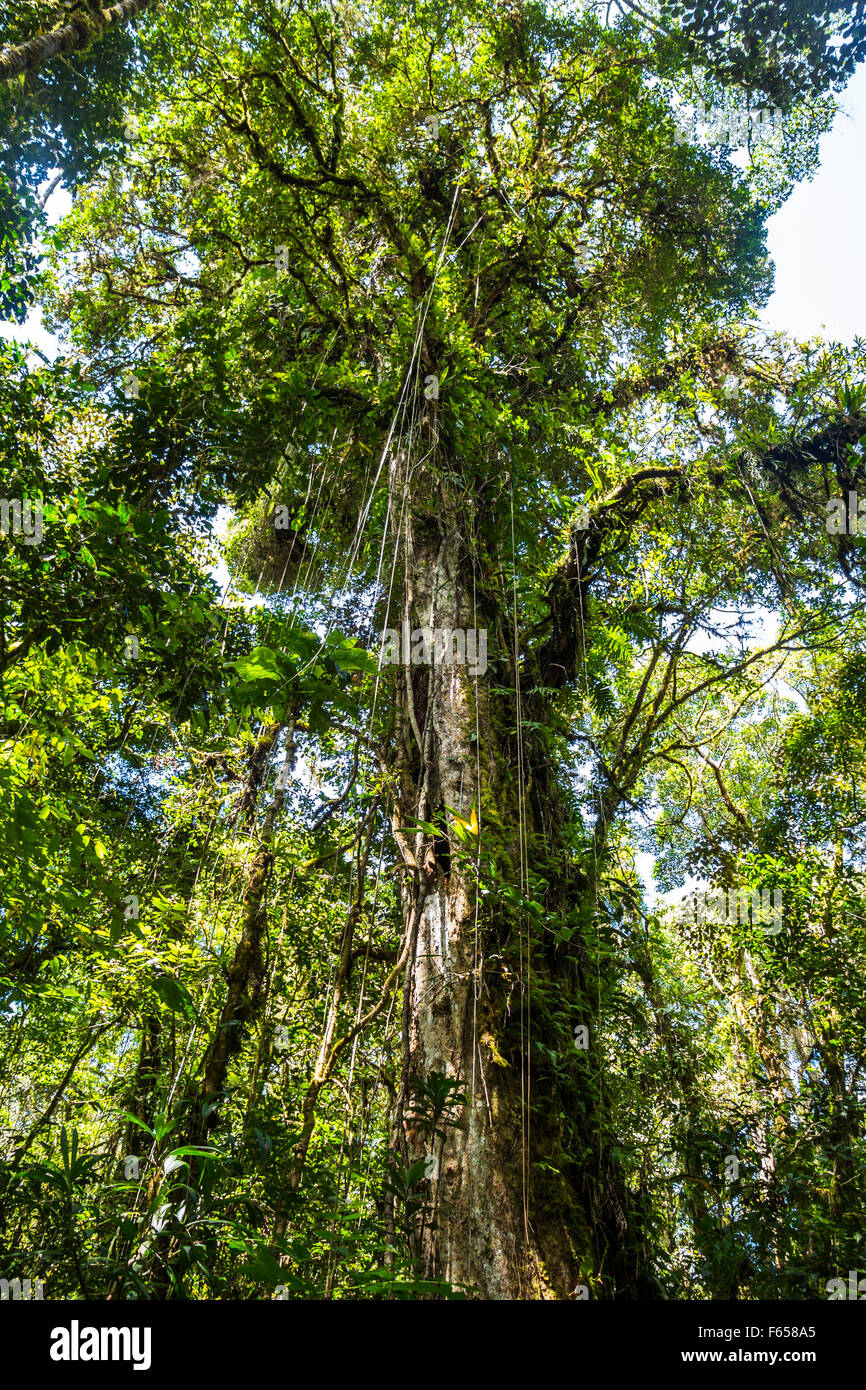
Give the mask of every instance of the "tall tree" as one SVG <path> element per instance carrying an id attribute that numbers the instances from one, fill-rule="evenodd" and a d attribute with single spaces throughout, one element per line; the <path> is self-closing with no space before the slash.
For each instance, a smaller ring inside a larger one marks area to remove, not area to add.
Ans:
<path id="1" fill-rule="evenodd" d="M 133 1091 L 164 1062 L 172 1078 L 133 1116 L 155 1154 L 172 1127 L 183 1139 L 147 1192 L 161 1214 L 147 1240 L 133 1227 L 112 1247 L 118 1292 L 148 1269 L 161 1296 L 195 1278 L 189 1190 L 170 1175 L 191 1159 L 200 1222 L 236 1123 L 275 1170 L 254 1179 L 267 1238 L 247 1272 L 308 1294 L 311 1253 L 297 1232 L 330 1230 L 324 1288 L 337 1280 L 338 1207 L 372 1128 L 379 1136 L 376 1266 L 350 1287 L 400 1293 L 399 1236 L 421 1292 L 464 1290 L 489 1299 L 649 1298 L 696 1287 L 724 1296 L 781 1276 L 780 1210 L 803 1176 L 794 1132 L 804 1112 L 778 1051 L 819 1000 L 810 915 L 776 787 L 748 788 L 747 764 L 780 676 L 808 680 L 849 610 L 861 553 L 822 525 L 826 498 L 863 484 L 861 352 L 817 354 L 767 335 L 752 319 L 770 291 L 763 222 L 810 159 L 832 113 L 823 86 L 788 83 L 782 129 L 749 128 L 741 169 L 729 143 L 682 131 L 683 101 L 738 112 L 742 94 L 718 63 L 696 67 L 696 35 L 638 15 L 605 26 L 593 14 L 542 2 L 406 6 L 385 2 L 355 12 L 287 3 L 273 16 L 203 4 L 168 19 L 154 57 L 139 76 L 143 139 L 123 167 L 97 177 L 60 232 L 55 315 L 88 353 L 98 388 L 134 372 L 140 393 L 119 438 L 138 506 L 165 495 L 183 538 L 223 496 L 235 513 L 227 560 L 262 607 L 231 619 L 234 665 L 219 672 L 205 640 L 207 674 L 178 706 L 177 794 L 161 803 L 171 831 L 201 852 L 213 886 L 184 858 L 154 865 L 153 940 L 160 1029 L 143 1012 Z M 678 929 L 646 907 L 634 864 L 641 843 L 660 853 L 662 877 L 699 869 L 732 890 L 784 886 L 800 968 L 788 967 L 756 921 L 736 922 L 708 946 L 696 919 Z M 863 1019 L 841 1040 L 843 952 L 811 1032 L 830 1118 L 808 1117 L 833 1150 L 833 1219 L 851 1228 L 853 1155 L 863 1138 L 849 1099 Z M 112 1002 L 130 991 L 138 946 L 115 935 L 103 985 Z M 814 759 L 825 716 L 807 734 L 787 706 L 784 757 Z M 766 1186 L 724 1197 L 718 1170 L 738 1153 Z M 748 1237 L 739 1242 L 718 1214 L 746 1204 Z M 821 1215 L 810 1212 L 807 1259 L 821 1268 Z M 322 762 L 342 777 L 323 805 L 313 789 Z M 369 1040 L 359 1121 L 351 1087 L 364 1039 Z M 772 610 L 777 628 L 756 644 L 748 616 Z M 282 1053 L 290 1031 L 306 1064 L 297 1075 Z M 455 632 L 476 660 L 446 659 Z M 827 894 L 842 871 L 819 855 Z"/>

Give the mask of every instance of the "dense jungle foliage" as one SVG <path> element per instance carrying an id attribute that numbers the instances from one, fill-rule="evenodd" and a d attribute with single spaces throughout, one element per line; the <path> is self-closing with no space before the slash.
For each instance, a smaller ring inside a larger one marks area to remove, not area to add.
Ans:
<path id="1" fill-rule="evenodd" d="M 133 0 L 109 23 L 84 4 L 5 0 L 0 12 L 0 315 L 21 325 L 38 307 L 60 345 L 56 357 L 7 336 L 0 352 L 0 1277 L 43 1279 L 46 1297 L 73 1299 L 810 1299 L 862 1261 L 866 999 L 866 629 L 857 493 L 866 501 L 866 343 L 845 346 L 770 333 L 759 316 L 773 286 L 765 223 L 816 165 L 819 141 L 866 46 L 864 4 L 539 0 Z M 476 660 L 454 661 L 423 630 L 471 633 Z M 49 184 L 72 195 L 68 213 L 52 219 Z"/>

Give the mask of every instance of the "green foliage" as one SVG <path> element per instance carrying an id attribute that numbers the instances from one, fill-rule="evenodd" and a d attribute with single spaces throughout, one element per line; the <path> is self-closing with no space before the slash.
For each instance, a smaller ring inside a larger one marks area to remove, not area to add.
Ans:
<path id="1" fill-rule="evenodd" d="M 863 50 L 860 18 L 844 19 L 841 53 L 825 45 L 830 12 L 817 5 L 759 6 L 751 30 L 739 5 L 642 7 L 609 23 L 559 4 L 365 5 L 361 23 L 321 5 L 204 4 L 156 7 L 147 21 L 0 95 L 10 143 L 0 168 L 2 311 L 20 320 L 37 292 L 67 354 L 50 365 L 0 340 L 0 460 L 3 497 L 42 499 L 44 541 L 0 538 L 0 1190 L 3 1278 L 26 1268 L 57 1298 L 465 1299 L 480 1289 L 440 1278 L 450 1196 L 488 1158 L 500 1193 L 562 1220 L 565 1254 L 597 1297 L 811 1298 L 858 1257 L 863 1218 L 865 636 L 862 546 L 823 527 L 826 499 L 866 487 L 865 350 L 782 341 L 753 321 L 770 290 L 764 220 L 811 161 L 835 91 Z M 452 728 L 427 721 L 442 691 L 429 671 L 377 664 L 383 628 L 471 611 L 490 632 L 490 671 L 459 685 Z M 674 100 L 739 100 L 782 103 L 785 137 L 734 164 L 727 148 L 674 139 Z M 641 851 L 654 860 L 655 889 L 781 890 L 782 932 L 742 920 L 678 921 L 637 872 Z M 48 239 L 33 193 L 55 166 L 76 195 L 69 215 Z M 30 4 L 8 32 L 19 39 L 46 10 Z"/>

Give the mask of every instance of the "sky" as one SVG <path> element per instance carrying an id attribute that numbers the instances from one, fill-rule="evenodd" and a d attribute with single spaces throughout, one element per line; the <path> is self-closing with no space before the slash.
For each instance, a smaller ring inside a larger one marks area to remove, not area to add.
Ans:
<path id="1" fill-rule="evenodd" d="M 797 186 L 785 205 L 769 222 L 768 248 L 776 267 L 775 290 L 762 317 L 774 328 L 783 329 L 802 339 L 819 333 L 825 338 L 850 344 L 859 335 L 866 338 L 866 283 L 860 269 L 863 254 L 861 238 L 866 221 L 866 182 L 863 177 L 864 149 L 866 142 L 866 66 L 860 67 L 843 95 L 833 127 L 820 141 L 820 163 L 812 179 Z"/>

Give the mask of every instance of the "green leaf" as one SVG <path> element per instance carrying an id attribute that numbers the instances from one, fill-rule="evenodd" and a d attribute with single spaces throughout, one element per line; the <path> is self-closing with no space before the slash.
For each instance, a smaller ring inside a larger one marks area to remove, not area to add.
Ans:
<path id="1" fill-rule="evenodd" d="M 187 989 L 179 982 L 168 976 L 164 975 L 152 982 L 152 987 L 164 1004 L 173 1012 L 184 1016 L 191 1021 L 195 1020 L 196 1014 L 195 1007 Z"/>

